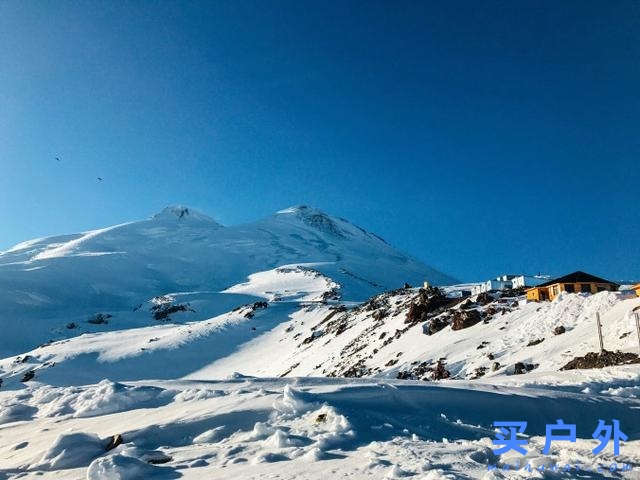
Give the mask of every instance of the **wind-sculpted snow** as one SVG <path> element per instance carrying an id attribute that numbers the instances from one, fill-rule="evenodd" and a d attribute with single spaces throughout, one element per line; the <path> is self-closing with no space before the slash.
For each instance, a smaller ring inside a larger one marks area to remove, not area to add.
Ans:
<path id="1" fill-rule="evenodd" d="M 0 357 L 28 350 L 48 341 L 76 336 L 81 332 L 66 325 L 84 325 L 88 318 L 98 313 L 110 313 L 116 325 L 103 324 L 100 331 L 142 326 L 140 318 L 131 318 L 133 309 L 151 298 L 177 292 L 218 292 L 245 281 L 249 275 L 286 265 L 315 263 L 318 271 L 340 286 L 340 293 L 345 300 L 362 300 L 375 293 L 400 286 L 406 282 L 421 284 L 425 279 L 435 284 L 451 283 L 453 279 L 394 249 L 376 236 L 345 221 L 307 207 L 295 207 L 251 224 L 223 227 L 210 218 L 187 207 L 168 207 L 151 219 L 75 234 L 44 238 L 24 242 L 0 254 L 0 303 L 3 315 L 0 321 L 6 339 L 0 343 Z M 203 298 L 204 312 L 194 308 L 197 319 L 205 319 L 226 310 L 215 310 L 221 294 L 207 302 Z M 226 302 L 237 301 L 238 297 L 232 296 Z"/>
<path id="2" fill-rule="evenodd" d="M 67 479 L 85 477 L 92 480 L 107 478 L 267 478 L 276 473 L 283 478 L 319 479 L 328 477 L 373 478 L 498 478 L 487 472 L 488 465 L 499 466 L 517 460 L 511 453 L 498 457 L 492 453 L 493 422 L 497 418 L 527 419 L 528 454 L 523 459 L 533 465 L 569 462 L 587 464 L 612 462 L 612 454 L 603 452 L 596 460 L 592 455 L 591 424 L 598 418 L 618 417 L 628 437 L 618 462 L 637 463 L 640 459 L 640 424 L 634 409 L 640 407 L 639 401 L 570 393 L 452 383 L 431 384 L 396 381 L 375 382 L 359 380 L 319 379 L 263 379 L 243 377 L 235 380 L 202 382 L 174 381 L 137 383 L 136 388 L 154 388 L 175 394 L 174 400 L 143 413 L 135 408 L 92 418 L 58 417 L 55 423 L 45 417 L 5 425 L 0 431 L 0 473 L 9 476 L 27 473 L 42 478 Z M 546 457 L 540 454 L 546 424 L 558 418 L 577 425 L 577 443 L 560 442 Z M 179 401 L 175 392 L 204 392 Z M 592 478 L 615 478 L 606 469 Z"/>

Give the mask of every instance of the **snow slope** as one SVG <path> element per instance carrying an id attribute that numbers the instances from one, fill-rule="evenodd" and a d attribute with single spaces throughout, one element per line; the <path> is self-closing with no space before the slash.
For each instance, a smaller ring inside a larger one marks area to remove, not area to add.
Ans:
<path id="1" fill-rule="evenodd" d="M 618 418 L 630 440 L 623 443 L 617 462 L 637 465 L 640 460 L 640 426 L 635 409 L 640 408 L 640 401 L 561 392 L 449 383 L 432 384 L 395 381 L 380 382 L 331 379 L 261 379 L 243 377 L 222 381 L 195 382 L 185 381 L 148 382 L 129 386 L 104 382 L 97 387 L 25 391 L 23 398 L 32 409 L 21 418 L 31 420 L 0 425 L 0 476 L 27 478 L 100 480 L 114 478 L 283 478 L 409 478 L 431 479 L 482 478 L 488 480 L 506 477 L 501 472 L 489 471 L 489 466 L 519 463 L 540 466 L 577 464 L 592 470 L 587 478 L 620 478 L 606 470 L 614 459 L 610 447 L 597 457 L 590 452 L 598 443 L 590 438 L 595 418 Z M 497 458 L 492 452 L 493 424 L 497 415 L 501 418 L 527 419 L 528 452 L 525 458 L 513 453 Z M 578 443 L 555 442 L 549 455 L 542 455 L 544 425 L 559 417 L 577 425 Z M 101 404 L 106 395 L 119 395 L 106 412 Z M 155 391 L 158 401 L 151 409 L 147 393 Z M 106 452 L 117 434 L 121 440 L 118 446 Z M 525 472 L 508 478 L 531 477 Z M 593 471 L 599 465 L 606 465 L 601 473 Z"/>
<path id="2" fill-rule="evenodd" d="M 139 326 L 138 322 L 129 323 L 128 312 L 153 297 L 175 292 L 219 292 L 244 280 L 249 275 L 288 264 L 315 263 L 318 270 L 340 285 L 340 293 L 346 300 L 362 300 L 374 293 L 401 285 L 405 282 L 420 283 L 426 279 L 435 284 L 451 283 L 451 278 L 399 252 L 378 237 L 346 221 L 306 206 L 292 207 L 262 220 L 248 224 L 224 227 L 208 217 L 189 208 L 177 206 L 167 208 L 150 219 L 77 234 L 37 239 L 21 243 L 0 254 L 0 302 L 3 314 L 0 323 L 6 335 L 0 343 L 0 357 L 25 351 L 49 340 L 73 336 L 78 333 L 64 329 L 69 322 L 84 323 L 88 317 L 97 313 L 108 313 L 114 316 L 113 321 L 101 326 L 99 331 Z M 221 299 L 219 295 L 205 309 L 209 316 L 226 311 L 213 305 Z"/>
<path id="3" fill-rule="evenodd" d="M 571 358 L 597 349 L 593 318 L 597 311 L 602 315 L 605 346 L 611 350 L 636 351 L 631 311 L 640 306 L 640 301 L 605 291 L 595 295 L 563 294 L 551 303 L 523 304 L 517 298 L 455 300 L 434 318 L 445 317 L 455 312 L 482 311 L 484 321 L 457 331 L 448 326 L 426 336 L 424 322 L 407 322 L 408 314 L 421 297 L 419 289 L 402 289 L 378 295 L 361 304 L 339 300 L 340 287 L 316 265 L 289 265 L 254 273 L 221 293 L 202 291 L 176 293 L 142 302 L 133 314 L 148 318 L 154 306 L 186 305 L 204 313 L 215 295 L 236 299 L 242 306 L 203 320 L 189 310 L 170 313 L 172 320 L 150 326 L 92 333 L 51 343 L 0 362 L 0 478 L 88 479 L 251 478 L 392 478 L 441 479 L 558 478 L 557 472 L 495 471 L 489 467 L 516 463 L 541 468 L 579 464 L 588 471 L 559 478 L 637 478 L 640 461 L 640 364 L 594 370 L 558 371 Z M 528 455 L 511 452 L 498 458 L 493 454 L 494 420 L 527 420 Z M 598 418 L 617 419 L 630 440 L 622 443 L 620 456 L 614 457 L 610 447 L 596 457 L 591 451 L 597 444 L 591 437 Z M 577 425 L 578 442 L 556 442 L 548 455 L 542 455 L 544 427 L 559 418 Z M 440 358 L 452 375 L 450 381 L 396 380 L 402 371 L 412 378 L 430 378 L 419 366 L 433 367 Z M 622 474 L 606 470 L 613 461 L 631 466 L 633 471 Z M 538 366 L 522 376 L 514 374 L 516 361 Z M 561 324 L 567 331 L 557 336 L 552 332 Z M 367 378 L 318 378 L 329 375 Z M 476 380 L 480 366 L 487 370 Z"/>

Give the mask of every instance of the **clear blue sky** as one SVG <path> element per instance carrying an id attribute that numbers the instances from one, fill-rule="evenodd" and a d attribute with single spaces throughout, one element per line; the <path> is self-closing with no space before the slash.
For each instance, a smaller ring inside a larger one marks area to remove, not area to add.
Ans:
<path id="1" fill-rule="evenodd" d="M 253 220 L 293 204 L 310 204 L 378 233 L 399 248 L 462 280 L 476 280 L 506 272 L 545 272 L 560 274 L 579 269 L 618 279 L 640 279 L 640 5 L 637 1 L 339 2 L 304 1 L 124 2 L 17 1 L 0 2 L 0 249 L 32 237 L 85 230 L 149 216 L 168 204 L 181 203 L 196 207 L 228 225 Z"/>

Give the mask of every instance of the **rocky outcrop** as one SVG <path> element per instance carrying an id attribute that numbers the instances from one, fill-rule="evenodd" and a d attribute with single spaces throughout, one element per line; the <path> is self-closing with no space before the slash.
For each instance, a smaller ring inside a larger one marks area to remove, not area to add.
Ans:
<path id="1" fill-rule="evenodd" d="M 611 366 L 631 364 L 635 364 L 640 363 L 640 359 L 636 353 L 624 352 L 618 351 L 614 352 L 605 350 L 601 353 L 591 352 L 582 357 L 576 357 L 561 368 L 560 370 L 585 369 L 601 368 Z"/>
<path id="2" fill-rule="evenodd" d="M 482 316 L 478 310 L 459 310 L 454 312 L 451 325 L 452 330 L 459 330 L 470 327 L 478 323 L 482 320 Z"/>

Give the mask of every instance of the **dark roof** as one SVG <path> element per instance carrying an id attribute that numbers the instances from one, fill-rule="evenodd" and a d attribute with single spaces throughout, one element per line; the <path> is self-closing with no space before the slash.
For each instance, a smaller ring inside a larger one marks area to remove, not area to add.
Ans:
<path id="1" fill-rule="evenodd" d="M 608 284 L 619 285 L 614 282 L 580 271 L 576 271 L 567 275 L 554 279 L 532 288 L 545 287 L 559 283 L 606 283 Z"/>

